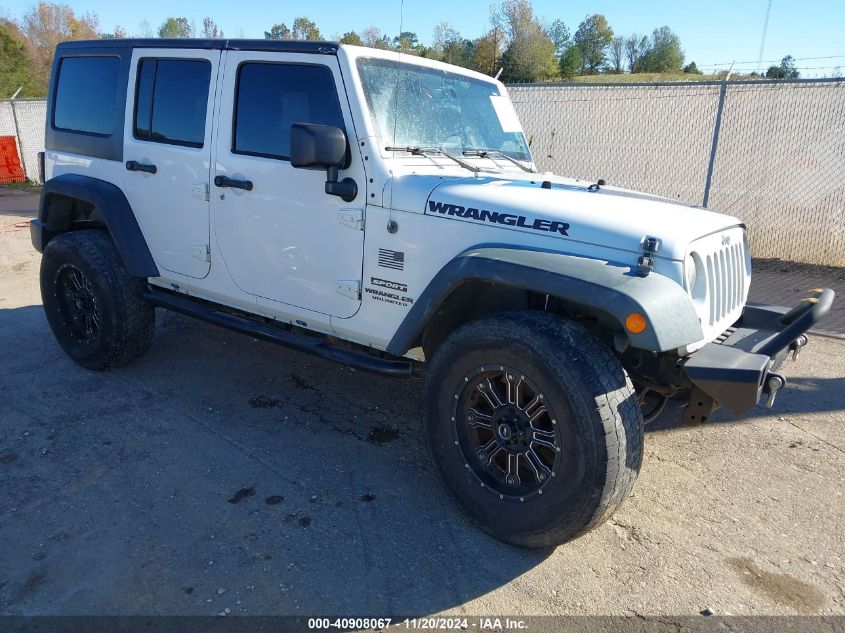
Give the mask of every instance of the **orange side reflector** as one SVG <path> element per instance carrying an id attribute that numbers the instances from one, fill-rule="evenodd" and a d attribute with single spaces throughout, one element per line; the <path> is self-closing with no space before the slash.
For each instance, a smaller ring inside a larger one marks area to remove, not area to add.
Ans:
<path id="1" fill-rule="evenodd" d="M 647 328 L 647 321 L 645 317 L 638 313 L 632 313 L 626 318 L 625 323 L 626 328 L 632 333 L 637 334 L 641 333 Z"/>

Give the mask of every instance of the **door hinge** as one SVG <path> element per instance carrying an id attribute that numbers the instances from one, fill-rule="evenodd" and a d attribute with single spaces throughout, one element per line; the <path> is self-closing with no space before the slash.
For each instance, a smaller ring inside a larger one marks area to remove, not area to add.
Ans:
<path id="1" fill-rule="evenodd" d="M 357 230 L 363 230 L 364 226 L 363 210 L 357 209 L 342 209 L 338 215 L 338 222 L 344 225 Z"/>
<path id="2" fill-rule="evenodd" d="M 336 292 L 340 294 L 356 300 L 361 300 L 361 282 L 357 280 L 341 280 L 336 283 Z"/>
<path id="3" fill-rule="evenodd" d="M 192 184 L 192 197 L 205 201 L 209 201 L 210 197 L 209 184 L 206 182 L 196 182 Z"/>
<path id="4" fill-rule="evenodd" d="M 193 245 L 191 251 L 192 249 L 192 256 L 202 261 L 210 262 L 210 252 L 209 245 Z"/>

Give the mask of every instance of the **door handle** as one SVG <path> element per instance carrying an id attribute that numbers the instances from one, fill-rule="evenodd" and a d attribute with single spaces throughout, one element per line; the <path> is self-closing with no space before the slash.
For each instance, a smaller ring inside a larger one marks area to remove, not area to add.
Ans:
<path id="1" fill-rule="evenodd" d="M 148 173 L 153 174 L 157 173 L 157 169 L 156 165 L 152 164 L 145 164 L 132 160 L 127 161 L 125 165 L 127 170 L 132 171 L 139 171 Z"/>
<path id="2" fill-rule="evenodd" d="M 253 183 L 248 180 L 238 180 L 223 176 L 217 175 L 214 179 L 215 186 L 223 188 L 235 188 L 250 191 L 253 189 Z"/>

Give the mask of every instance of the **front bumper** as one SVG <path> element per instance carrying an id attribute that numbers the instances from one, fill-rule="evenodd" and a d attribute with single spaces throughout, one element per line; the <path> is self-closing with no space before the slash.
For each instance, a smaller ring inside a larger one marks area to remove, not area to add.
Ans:
<path id="1" fill-rule="evenodd" d="M 765 395 L 768 407 L 772 405 L 777 391 L 786 384 L 785 378 L 776 373 L 790 351 L 796 356 L 807 340 L 806 332 L 829 312 L 835 295 L 832 289 L 816 289 L 792 309 L 776 306 L 746 305 L 740 318 L 719 340 L 710 343 L 681 361 L 681 369 L 692 385 L 689 402 L 684 411 L 684 422 L 697 423 L 705 421 L 717 407 L 723 406 L 735 413 L 741 413 L 753 409 Z"/>

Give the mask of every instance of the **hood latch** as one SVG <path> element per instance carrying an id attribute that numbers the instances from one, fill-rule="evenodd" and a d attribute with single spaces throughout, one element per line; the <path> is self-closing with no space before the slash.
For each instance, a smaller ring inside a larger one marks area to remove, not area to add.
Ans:
<path id="1" fill-rule="evenodd" d="M 647 236 L 643 240 L 642 245 L 643 255 L 638 259 L 637 270 L 637 275 L 644 277 L 654 270 L 654 261 L 653 256 L 660 251 L 660 242 L 659 238 Z"/>

